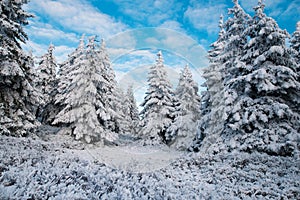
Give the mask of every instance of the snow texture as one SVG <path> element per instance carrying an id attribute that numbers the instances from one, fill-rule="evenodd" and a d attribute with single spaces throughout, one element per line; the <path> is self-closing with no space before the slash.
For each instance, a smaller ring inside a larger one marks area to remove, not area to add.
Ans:
<path id="1" fill-rule="evenodd" d="M 116 168 L 98 159 L 90 159 L 89 152 L 98 150 L 91 145 L 73 141 L 69 136 L 47 134 L 47 138 L 41 139 L 36 137 L 30 138 L 19 138 L 0 136 L 0 199 L 7 199 L 137 199 L 300 199 L 300 158 L 274 156 L 258 153 L 251 154 L 234 152 L 223 154 L 213 155 L 189 154 L 175 160 L 170 164 L 159 169 L 155 168 L 151 171 L 134 173 L 130 170 L 132 166 L 128 166 L 129 170 Z M 153 149 L 144 149 L 146 153 L 153 153 Z M 126 147 L 132 153 L 136 152 L 130 147 Z"/>

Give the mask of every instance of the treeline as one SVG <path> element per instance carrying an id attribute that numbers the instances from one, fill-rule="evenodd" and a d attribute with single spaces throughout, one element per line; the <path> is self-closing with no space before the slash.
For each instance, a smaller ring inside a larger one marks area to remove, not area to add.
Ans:
<path id="1" fill-rule="evenodd" d="M 142 110 L 139 114 L 131 87 L 125 94 L 118 86 L 113 69 L 106 50 L 104 41 L 99 45 L 94 36 L 88 38 L 87 43 L 83 36 L 76 50 L 72 52 L 64 63 L 58 66 L 53 55 L 54 46 L 50 45 L 48 51 L 41 59 L 36 70 L 34 66 L 32 56 L 26 54 L 20 47 L 20 42 L 25 42 L 27 37 L 21 26 L 27 25 L 27 18 L 32 16 L 21 9 L 22 2 L 16 1 L 1 1 L 2 16 L 1 14 L 0 69 L 0 134 L 19 136 L 25 136 L 42 124 L 46 124 L 60 127 L 62 132 L 73 135 L 75 139 L 90 142 L 114 143 L 121 134 L 130 134 L 142 139 L 145 144 L 163 143 L 181 149 L 216 153 L 235 150 L 248 152 L 259 151 L 274 155 L 288 156 L 298 154 L 300 147 L 300 118 L 299 114 L 300 94 L 299 72 L 300 60 L 300 23 L 290 39 L 288 32 L 279 28 L 276 21 L 264 13 L 265 4 L 260 0 L 254 9 L 255 13 L 252 17 L 242 9 L 237 0 L 233 0 L 234 6 L 228 10 L 229 17 L 224 21 L 222 15 L 219 24 L 220 29 L 217 41 L 212 44 L 208 54 L 210 65 L 203 72 L 206 90 L 199 97 L 198 88 L 187 65 L 182 71 L 177 88 L 173 90 L 167 78 L 162 53 L 158 51 L 156 63 L 151 67 L 148 77 L 148 87 L 142 106 Z"/>

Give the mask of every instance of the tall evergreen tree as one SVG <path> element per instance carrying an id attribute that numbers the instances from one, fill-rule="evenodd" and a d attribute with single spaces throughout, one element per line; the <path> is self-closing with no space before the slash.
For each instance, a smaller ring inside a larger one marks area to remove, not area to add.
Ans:
<path id="1" fill-rule="evenodd" d="M 132 135 L 132 136 L 137 134 L 138 129 L 139 115 L 135 99 L 133 95 L 132 87 L 129 87 L 125 94 L 123 91 L 120 87 L 117 87 L 116 99 L 115 108 L 117 115 L 117 122 L 118 132 L 121 134 Z"/>
<path id="2" fill-rule="evenodd" d="M 130 129 L 131 129 L 133 134 L 136 134 L 138 130 L 137 131 L 139 120 L 139 113 L 135 97 L 134 98 L 133 87 L 131 86 L 129 86 L 126 93 L 127 109 L 127 114 L 129 118 L 130 122 L 131 120 Z"/>
<path id="3" fill-rule="evenodd" d="M 98 86 L 99 95 L 99 99 L 103 104 L 105 108 L 105 112 L 101 114 L 103 116 L 101 120 L 105 127 L 107 129 L 113 132 L 120 132 L 120 126 L 122 118 L 122 113 L 117 110 L 120 107 L 121 99 L 117 97 L 123 94 L 118 93 L 117 83 L 115 78 L 115 74 L 110 61 L 106 47 L 105 41 L 102 40 L 100 49 L 97 50 L 99 58 L 99 72 L 102 76 L 102 82 Z"/>
<path id="4" fill-rule="evenodd" d="M 291 45 L 290 45 L 292 52 L 292 54 L 297 64 L 297 68 L 298 78 L 300 78 L 300 21 L 297 23 L 296 30 L 292 35 L 292 37 L 290 41 Z"/>
<path id="5" fill-rule="evenodd" d="M 195 136 L 197 127 L 197 123 L 199 119 L 200 115 L 200 98 L 198 94 L 198 87 L 197 83 L 193 80 L 191 72 L 187 64 L 180 74 L 179 82 L 175 92 L 176 97 L 179 101 L 178 109 L 178 113 L 173 123 L 168 130 L 167 138 L 168 142 L 169 140 L 176 149 L 185 150 L 190 147 Z"/>
<path id="6" fill-rule="evenodd" d="M 296 64 L 291 57 L 285 43 L 288 36 L 287 32 L 280 29 L 275 21 L 264 13 L 264 9 L 265 5 L 259 0 L 258 4 L 255 8 L 255 15 L 249 24 L 246 33 L 250 40 L 246 45 L 240 61 L 236 62 L 236 66 L 238 70 L 230 70 L 235 73 L 225 82 L 229 92 L 226 94 L 226 106 L 231 109 L 227 111 L 226 128 L 223 133 L 223 137 L 229 149 L 237 149 L 245 151 L 261 151 L 272 154 L 279 155 L 290 155 L 294 149 L 298 149 L 299 139 L 299 112 L 296 111 L 299 106 L 299 84 L 295 68 Z"/>
<path id="7" fill-rule="evenodd" d="M 119 133 L 120 134 L 127 134 L 131 132 L 130 127 L 131 120 L 130 122 L 129 117 L 127 114 L 128 104 L 127 106 L 126 96 L 124 93 L 123 89 L 118 86 L 114 89 L 114 99 L 111 100 L 113 100 L 114 110 L 113 109 L 114 115 L 114 119 L 113 119 L 115 126 L 115 132 Z"/>
<path id="8" fill-rule="evenodd" d="M 27 35 L 24 31 L 22 26 L 27 25 L 27 18 L 32 17 L 32 15 L 25 12 L 22 8 L 23 3 L 24 4 L 28 2 L 25 0 L 12 0 L 8 1 L 0 1 L 0 67 L 0 134 L 3 134 L 19 136 L 24 136 L 31 130 L 38 125 L 34 115 L 32 113 L 32 106 L 38 103 L 37 93 L 32 86 L 30 71 L 33 66 L 31 66 L 31 57 L 25 54 L 20 46 L 20 42 L 24 43 L 27 39 Z"/>
<path id="9" fill-rule="evenodd" d="M 219 24 L 219 35 L 217 41 L 211 44 L 211 50 L 208 52 L 208 56 L 210 63 L 209 67 L 203 70 L 203 75 L 205 82 L 203 86 L 207 87 L 207 90 L 202 92 L 201 99 L 201 105 L 200 109 L 201 111 L 201 115 L 195 140 L 192 148 L 195 151 L 199 151 L 200 146 L 202 146 L 202 139 L 207 138 L 205 143 L 208 147 L 218 139 L 220 131 L 223 129 L 223 124 L 220 120 L 223 114 L 223 107 L 221 110 L 218 105 L 223 105 L 224 97 L 223 99 L 224 79 L 223 75 L 224 71 L 223 69 L 225 61 L 222 55 L 224 51 L 225 45 L 225 33 L 223 17 L 221 14 Z"/>
<path id="10" fill-rule="evenodd" d="M 221 99 L 221 105 L 219 100 L 217 100 L 217 104 L 214 105 L 216 115 L 213 116 L 213 120 L 212 127 L 219 127 L 218 132 L 218 142 L 210 147 L 208 148 L 215 149 L 214 151 L 218 151 L 218 147 L 215 148 L 215 144 L 217 146 L 222 146 L 223 142 L 223 138 L 219 136 L 224 132 L 224 130 L 226 127 L 226 123 L 227 113 L 231 111 L 232 107 L 228 98 L 232 92 L 230 87 L 228 87 L 235 78 L 241 74 L 245 69 L 245 64 L 240 60 L 244 50 L 244 47 L 247 43 L 247 36 L 245 32 L 251 19 L 251 18 L 243 9 L 239 4 L 238 0 L 233 0 L 234 5 L 233 8 L 228 9 L 228 13 L 229 17 L 224 26 L 226 33 L 224 36 L 225 43 L 223 51 L 221 56 L 224 62 L 222 68 L 223 88 L 218 97 L 214 97 L 217 99 Z M 219 126 L 215 125 L 219 123 Z"/>
<path id="11" fill-rule="evenodd" d="M 156 64 L 151 67 L 148 78 L 148 88 L 143 103 L 140 105 L 144 107 L 140 114 L 142 119 L 141 124 L 141 135 L 151 143 L 160 143 L 162 142 L 167 143 L 166 139 L 166 135 L 167 130 L 170 126 L 174 120 L 175 102 L 174 92 L 172 90 L 170 82 L 167 79 L 167 74 L 163 62 L 163 58 L 160 50 L 157 55 L 158 57 L 156 61 Z"/>
<path id="12" fill-rule="evenodd" d="M 67 89 L 65 91 L 64 96 L 66 106 L 56 117 L 53 123 L 56 124 L 60 123 L 65 125 L 67 129 L 75 136 L 75 139 L 83 139 L 88 143 L 96 141 L 113 141 L 116 137 L 113 133 L 105 130 L 99 119 L 103 119 L 103 110 L 105 114 L 105 109 L 103 104 L 99 99 L 99 92 L 97 87 L 104 81 L 102 75 L 98 72 L 101 72 L 101 67 L 99 64 L 99 60 L 100 60 L 96 51 L 96 46 L 94 42 L 95 37 L 91 37 L 87 46 L 86 50 L 84 50 L 82 54 L 77 54 L 79 57 L 74 57 L 72 69 L 69 75 L 71 82 L 67 85 Z"/>
<path id="13" fill-rule="evenodd" d="M 41 122 L 47 122 L 52 114 L 53 110 L 53 103 L 56 89 L 57 85 L 56 76 L 56 72 L 57 64 L 55 58 L 53 54 L 53 51 L 55 47 L 51 44 L 48 49 L 48 52 L 44 55 L 42 56 L 41 60 L 37 69 L 37 79 L 35 82 L 35 87 L 41 92 L 43 99 L 43 104 L 39 106 L 39 108 L 37 112 L 37 115 Z"/>
<path id="14" fill-rule="evenodd" d="M 83 34 L 80 39 L 78 47 L 69 55 L 68 54 L 68 58 L 66 61 L 59 65 L 58 77 L 57 78 L 57 84 L 56 82 L 57 87 L 54 92 L 54 99 L 53 103 L 50 104 L 53 105 L 53 112 L 48 118 L 48 123 L 52 123 L 57 114 L 65 108 L 66 104 L 66 96 L 65 94 L 67 93 L 69 84 L 72 82 L 72 78 L 69 74 L 77 68 L 79 66 L 76 63 L 78 59 L 79 58 L 83 59 L 84 58 L 85 50 L 85 45 L 84 41 L 85 35 Z"/>

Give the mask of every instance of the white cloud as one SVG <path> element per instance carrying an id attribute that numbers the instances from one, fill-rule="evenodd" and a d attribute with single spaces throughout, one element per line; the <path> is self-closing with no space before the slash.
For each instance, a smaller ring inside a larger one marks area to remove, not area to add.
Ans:
<path id="1" fill-rule="evenodd" d="M 153 37 L 149 37 L 145 38 L 145 43 L 147 44 L 151 44 L 157 46 L 158 46 L 160 42 L 157 38 Z"/>
<path id="2" fill-rule="evenodd" d="M 179 33 L 175 31 L 167 31 L 163 29 L 157 29 L 157 34 L 160 39 L 161 44 L 161 48 L 180 56 L 185 59 L 194 66 L 194 67 L 199 68 L 207 66 L 206 50 L 199 44 L 194 40 L 188 36 L 184 34 Z"/>
<path id="3" fill-rule="evenodd" d="M 26 48 L 33 51 L 34 55 L 39 56 L 46 52 L 49 44 L 52 43 L 56 46 L 56 50 L 55 54 L 59 62 L 63 61 L 72 50 L 77 46 L 79 38 L 82 33 L 98 35 L 102 38 L 107 38 L 119 32 L 124 31 L 127 27 L 113 18 L 107 15 L 102 13 L 84 0 L 55 0 L 57 1 L 49 0 L 32 0 L 26 7 L 29 12 L 33 12 L 37 17 L 30 20 L 30 25 L 25 28 L 31 41 L 29 41 Z M 123 42 L 127 39 L 127 43 L 129 38 L 125 38 Z"/>
<path id="4" fill-rule="evenodd" d="M 186 33 L 186 32 L 182 27 L 182 26 L 179 22 L 171 20 L 168 20 L 164 22 L 159 26 L 157 27 L 162 28 L 164 28 L 174 30 L 182 33 Z"/>
<path id="5" fill-rule="evenodd" d="M 296 1 L 292 1 L 287 8 L 287 9 L 280 15 L 285 17 L 288 16 L 293 18 L 297 16 L 298 16 L 298 19 L 296 17 L 296 21 L 297 20 L 300 20 L 300 0 Z"/>
<path id="6" fill-rule="evenodd" d="M 282 8 L 278 7 L 279 4 L 286 2 L 286 0 L 265 0 L 264 2 L 266 6 L 266 9 L 274 10 L 278 11 Z M 253 8 L 256 6 L 258 1 L 256 0 L 240 0 L 240 3 L 243 8 L 247 11 L 249 12 L 253 12 Z"/>
<path id="7" fill-rule="evenodd" d="M 136 50 L 150 49 L 154 50 L 158 50 L 158 49 L 167 51 L 186 59 L 189 62 L 195 67 L 202 67 L 207 66 L 206 50 L 203 47 L 190 37 L 180 32 L 169 29 L 163 28 L 145 28 L 143 29 L 137 29 L 117 35 L 117 38 L 115 38 L 108 40 L 107 45 L 112 56 L 112 60 L 114 60 L 125 54 L 132 54 L 132 52 L 137 53 Z M 110 41 L 114 44 L 114 41 L 119 41 L 114 45 L 109 45 Z"/>
<path id="8" fill-rule="evenodd" d="M 201 30 L 206 30 L 209 34 L 218 32 L 218 24 L 219 18 L 221 14 L 225 15 L 226 5 L 224 4 L 216 4 L 212 5 L 206 6 L 199 5 L 195 7 L 189 7 L 184 14 L 184 17 L 189 20 L 189 21 L 196 29 Z"/>
<path id="9" fill-rule="evenodd" d="M 148 65 L 152 65 L 155 61 L 156 57 L 155 53 L 154 53 L 149 50 L 134 50 L 136 51 L 126 52 L 128 53 L 121 56 L 115 60 L 113 62 L 114 69 L 117 71 L 125 71 L 127 72 L 135 69 L 141 66 Z"/>
<path id="10" fill-rule="evenodd" d="M 42 42 L 47 41 L 46 43 L 49 43 L 62 40 L 62 41 L 66 41 L 66 40 L 70 42 L 78 42 L 78 38 L 76 34 L 74 33 L 63 32 L 63 31 L 53 28 L 51 25 L 43 23 L 35 23 L 37 22 L 33 23 L 28 27 L 26 27 L 26 32 L 31 36 L 38 39 L 44 41 Z"/>
<path id="11" fill-rule="evenodd" d="M 167 0 L 143 1 L 135 2 L 137 1 L 119 0 L 114 0 L 115 3 L 121 8 L 119 11 L 135 20 L 137 22 L 144 23 L 142 24 L 148 23 L 148 25 L 153 26 L 157 26 L 161 24 L 165 21 L 167 21 L 175 17 L 177 18 L 176 13 L 182 9 L 182 4 L 180 1 L 172 0 Z"/>
<path id="12" fill-rule="evenodd" d="M 124 48 L 117 48 L 111 47 L 113 48 L 108 47 L 107 50 L 108 53 L 111 61 L 113 62 L 122 56 L 128 53 L 129 52 L 131 52 L 128 49 Z"/>
<path id="13" fill-rule="evenodd" d="M 75 48 L 63 45 L 58 45 L 60 46 L 55 46 L 54 54 L 56 57 L 57 62 L 61 63 L 66 60 L 68 56 L 71 52 L 75 50 Z"/>
<path id="14" fill-rule="evenodd" d="M 111 47 L 118 47 L 130 49 L 134 49 L 136 45 L 136 39 L 132 33 L 132 31 L 127 31 L 125 32 L 124 32 L 114 35 L 107 40 L 106 43 Z"/>
<path id="15" fill-rule="evenodd" d="M 24 50 L 29 51 L 27 52 L 31 51 L 37 60 L 39 58 L 46 53 L 49 46 L 50 45 L 43 44 L 39 44 L 29 40 L 27 43 L 23 45 Z M 55 44 L 54 44 L 55 48 L 54 51 L 54 55 L 58 63 L 61 63 L 66 60 L 68 56 L 74 49 L 74 48 L 63 45 L 61 45 L 55 46 Z"/>
<path id="16" fill-rule="evenodd" d="M 103 38 L 107 38 L 112 35 L 125 30 L 128 27 L 122 23 L 117 21 L 113 18 L 101 12 L 91 5 L 84 0 L 59 0 L 55 1 L 51 0 L 32 0 L 30 4 L 30 9 L 31 9 L 39 14 L 47 16 L 51 21 L 58 24 L 64 28 L 74 32 L 92 34 L 99 35 Z"/>
<path id="17" fill-rule="evenodd" d="M 268 14 L 272 17 L 278 17 L 278 16 L 282 17 L 286 17 L 288 16 L 293 18 L 294 17 L 298 15 L 299 17 L 300 9 L 300 1 L 298 0 L 291 0 L 288 2 L 285 0 L 265 0 L 265 10 L 271 12 Z M 240 0 L 240 3 L 243 8 L 247 11 L 250 12 L 254 12 L 253 9 L 257 4 L 257 0 Z"/>
<path id="18" fill-rule="evenodd" d="M 134 35 L 132 35 L 132 31 L 127 31 L 115 35 L 111 37 L 106 41 L 106 45 L 108 50 L 108 52 L 112 61 L 119 58 L 119 57 L 132 51 L 135 50 L 136 44 L 136 39 Z"/>

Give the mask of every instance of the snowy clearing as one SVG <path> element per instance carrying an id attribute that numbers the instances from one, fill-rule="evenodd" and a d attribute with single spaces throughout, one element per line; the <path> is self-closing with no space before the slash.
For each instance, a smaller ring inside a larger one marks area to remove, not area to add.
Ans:
<path id="1" fill-rule="evenodd" d="M 124 170 L 132 172 L 148 172 L 158 170 L 165 167 L 177 158 L 179 158 L 183 153 L 173 150 L 169 149 L 168 147 L 152 146 L 141 146 L 135 145 L 133 146 L 127 146 L 105 147 L 98 147 L 90 149 L 78 150 L 70 150 L 72 153 L 82 159 L 86 159 L 90 161 L 96 161 L 107 164 L 109 166 L 120 170 Z"/>

